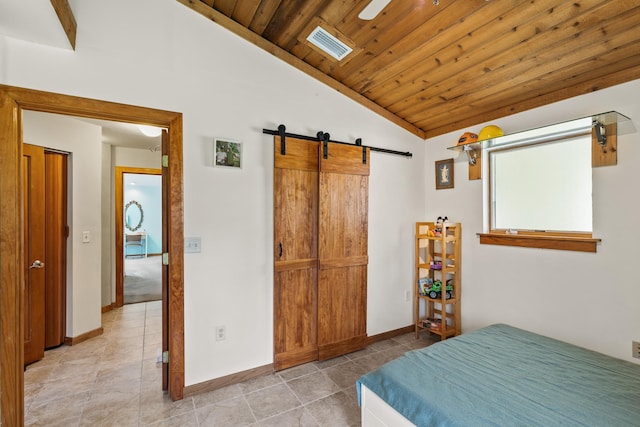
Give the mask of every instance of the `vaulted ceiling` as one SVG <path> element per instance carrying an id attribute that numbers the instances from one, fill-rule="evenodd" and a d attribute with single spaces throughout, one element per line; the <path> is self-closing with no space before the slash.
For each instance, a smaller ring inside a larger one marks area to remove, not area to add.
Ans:
<path id="1" fill-rule="evenodd" d="M 185 5 L 355 100 L 420 137 L 426 138 L 489 121 L 546 104 L 640 78 L 640 3 L 636 0 L 490 0 L 391 0 L 374 19 L 364 20 L 358 16 L 371 0 L 177 0 Z M 306 42 L 308 34 L 318 25 L 352 46 L 354 51 L 339 62 Z"/>

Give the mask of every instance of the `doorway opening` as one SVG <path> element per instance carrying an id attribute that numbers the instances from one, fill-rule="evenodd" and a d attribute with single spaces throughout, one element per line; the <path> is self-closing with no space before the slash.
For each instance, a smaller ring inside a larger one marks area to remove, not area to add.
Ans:
<path id="1" fill-rule="evenodd" d="M 116 263 L 115 304 L 117 308 L 125 304 L 162 300 L 161 274 L 162 236 L 162 178 L 160 169 L 137 168 L 116 166 L 115 171 L 115 195 L 116 212 L 115 231 L 117 235 L 123 235 L 122 245 L 116 244 Z"/>
<path id="2" fill-rule="evenodd" d="M 24 327 L 23 288 L 24 272 L 21 267 L 24 261 L 23 246 L 22 213 L 21 205 L 23 198 L 22 165 L 22 110 L 29 110 L 105 120 L 151 125 L 166 128 L 162 146 L 163 155 L 167 156 L 166 166 L 163 170 L 163 211 L 167 228 L 162 251 L 171 255 L 164 269 L 166 284 L 163 290 L 163 343 L 169 355 L 162 381 L 171 399 L 176 400 L 183 398 L 184 380 L 184 311 L 183 288 L 183 222 L 182 161 L 182 115 L 177 113 L 8 86 L 0 85 L 0 192 L 3 196 L 0 205 L 0 233 L 3 237 L 0 247 L 0 269 L 1 273 L 0 290 L 0 346 L 3 350 L 0 354 L 0 424 L 21 425 L 24 421 L 24 378 L 23 373 L 24 351 L 23 345 Z"/>

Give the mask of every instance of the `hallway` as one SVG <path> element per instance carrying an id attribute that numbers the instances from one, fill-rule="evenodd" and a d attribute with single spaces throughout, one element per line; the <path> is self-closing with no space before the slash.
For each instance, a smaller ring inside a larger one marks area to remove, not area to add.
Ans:
<path id="1" fill-rule="evenodd" d="M 156 363 L 156 357 L 161 348 L 162 331 L 161 318 L 162 300 L 147 303 L 133 304 L 104 313 L 102 319 L 104 331 L 102 335 L 73 346 L 64 345 L 55 349 L 46 351 L 44 359 L 28 366 L 25 375 L 25 426 L 138 426 L 138 419 L 144 424 L 163 418 L 163 408 L 174 405 L 169 399 L 164 397 L 161 388 L 161 368 Z"/>

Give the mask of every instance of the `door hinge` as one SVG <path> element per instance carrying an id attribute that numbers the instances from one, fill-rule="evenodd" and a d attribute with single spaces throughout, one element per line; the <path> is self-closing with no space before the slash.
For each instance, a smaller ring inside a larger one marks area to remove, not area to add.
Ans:
<path id="1" fill-rule="evenodd" d="M 162 167 L 168 167 L 169 165 L 169 160 L 168 155 L 162 155 Z"/>
<path id="2" fill-rule="evenodd" d="M 162 256 L 162 264 L 165 265 L 169 265 L 169 253 L 163 253 Z"/>
<path id="3" fill-rule="evenodd" d="M 163 351 L 162 354 L 162 363 L 168 363 L 169 361 L 169 352 L 167 351 Z"/>

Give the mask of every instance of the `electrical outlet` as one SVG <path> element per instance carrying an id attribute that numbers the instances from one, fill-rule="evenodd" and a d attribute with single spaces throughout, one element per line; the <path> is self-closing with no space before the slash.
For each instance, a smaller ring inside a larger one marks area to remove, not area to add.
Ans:
<path id="1" fill-rule="evenodd" d="M 632 341 L 632 357 L 640 359 L 640 342 L 636 341 Z"/>
<path id="2" fill-rule="evenodd" d="M 216 326 L 215 330 L 216 332 L 216 341 L 221 341 L 226 339 L 226 328 L 223 324 L 223 326 Z"/>

